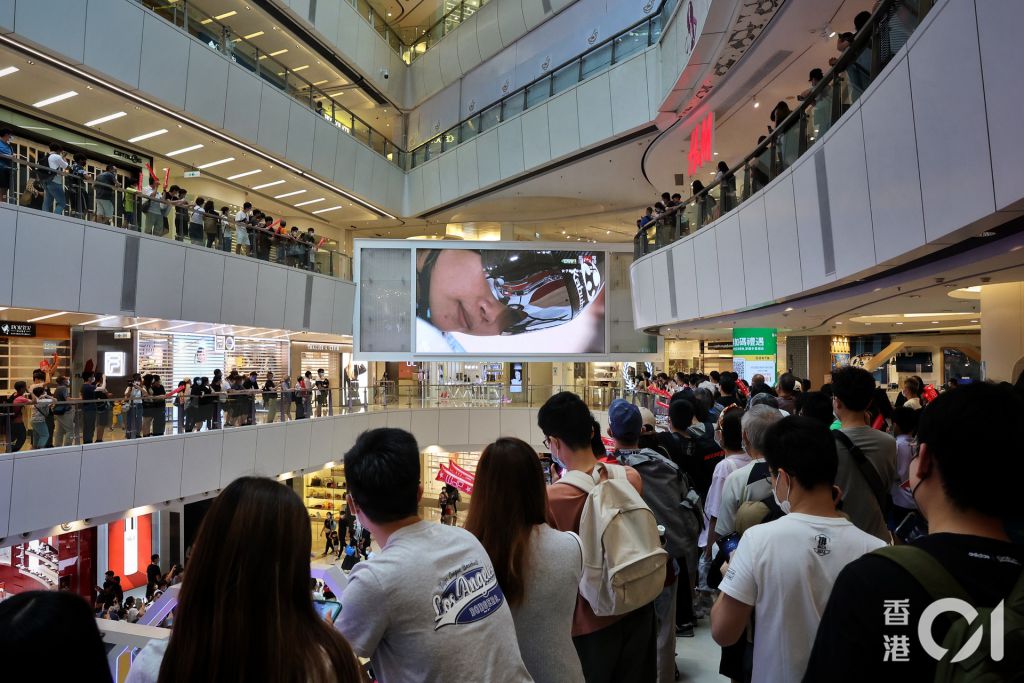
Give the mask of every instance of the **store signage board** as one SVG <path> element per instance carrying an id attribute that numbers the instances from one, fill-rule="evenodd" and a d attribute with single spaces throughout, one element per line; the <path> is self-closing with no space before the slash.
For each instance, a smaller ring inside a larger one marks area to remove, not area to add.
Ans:
<path id="1" fill-rule="evenodd" d="M 131 331 L 118 331 L 113 334 L 114 339 L 131 339 Z"/>
<path id="2" fill-rule="evenodd" d="M 777 330 L 773 328 L 733 328 L 733 370 L 749 383 L 756 374 L 764 375 L 766 384 L 773 386 L 776 380 L 777 348 Z"/>
<path id="3" fill-rule="evenodd" d="M 331 344 L 305 343 L 307 350 L 311 351 L 342 352 L 342 345 Z"/>
<path id="4" fill-rule="evenodd" d="M 188 178 L 196 178 L 201 177 L 201 171 L 186 171 L 183 173 L 183 177 Z"/>
<path id="5" fill-rule="evenodd" d="M 36 325 L 33 323 L 13 322 L 3 321 L 0 325 L 0 336 L 15 337 L 36 337 Z"/>

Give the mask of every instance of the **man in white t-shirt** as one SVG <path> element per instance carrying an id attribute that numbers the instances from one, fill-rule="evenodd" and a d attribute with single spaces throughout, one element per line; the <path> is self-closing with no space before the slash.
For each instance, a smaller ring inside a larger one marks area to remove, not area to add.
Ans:
<path id="1" fill-rule="evenodd" d="M 364 432 L 344 458 L 349 508 L 382 548 L 373 558 L 355 565 L 340 599 L 343 608 L 336 625 L 359 656 L 371 658 L 375 678 L 382 683 L 424 683 L 436 681 L 501 681 L 505 683 L 526 683 L 532 680 L 522 661 L 512 615 L 486 551 L 473 535 L 461 528 L 424 521 L 416 514 L 422 494 L 419 448 L 413 436 L 404 430 L 383 428 Z"/>
<path id="2" fill-rule="evenodd" d="M 716 371 L 710 371 L 710 379 L 705 380 L 699 384 L 697 388 L 701 388 L 706 389 L 711 392 L 712 396 L 716 396 L 719 390 L 720 374 Z"/>
<path id="3" fill-rule="evenodd" d="M 43 170 L 39 173 L 44 179 L 44 195 L 43 210 L 58 214 L 62 214 L 66 205 L 65 193 L 63 185 L 63 176 L 69 166 L 68 162 L 64 159 L 62 146 L 54 141 L 50 146 L 50 150 L 47 160 L 48 171 Z"/>
<path id="4" fill-rule="evenodd" d="M 811 418 L 790 415 L 772 426 L 766 435 L 764 457 L 770 469 L 775 499 L 786 515 L 780 519 L 749 528 L 731 557 L 720 587 L 721 594 L 712 611 L 712 636 L 720 645 L 729 646 L 743 638 L 752 614 L 757 614 L 753 640 L 752 683 L 800 680 L 806 668 L 816 631 L 837 575 L 848 563 L 886 544 L 854 526 L 834 508 L 833 488 L 839 463 L 835 443 L 827 427 Z"/>

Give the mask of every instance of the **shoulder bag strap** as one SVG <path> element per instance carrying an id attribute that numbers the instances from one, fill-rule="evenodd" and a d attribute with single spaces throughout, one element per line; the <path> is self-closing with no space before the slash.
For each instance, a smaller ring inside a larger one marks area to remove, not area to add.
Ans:
<path id="1" fill-rule="evenodd" d="M 875 550 L 871 554 L 884 558 L 902 567 L 925 589 L 934 600 L 951 597 L 960 599 L 969 603 L 973 601 L 962 587 L 943 566 L 939 561 L 926 551 L 914 546 L 904 545 L 902 546 L 888 546 Z"/>
<path id="2" fill-rule="evenodd" d="M 886 487 L 874 465 L 869 461 L 861 449 L 853 443 L 849 436 L 840 430 L 833 430 L 832 433 L 835 439 L 847 449 L 864 479 L 869 486 L 881 509 L 885 508 Z"/>

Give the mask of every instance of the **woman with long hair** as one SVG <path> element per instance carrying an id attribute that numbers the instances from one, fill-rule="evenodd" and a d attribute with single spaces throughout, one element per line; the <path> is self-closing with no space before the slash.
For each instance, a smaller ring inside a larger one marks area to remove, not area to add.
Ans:
<path id="1" fill-rule="evenodd" d="M 580 683 L 585 679 L 571 637 L 573 612 L 582 571 L 582 553 L 579 539 L 573 534 L 555 530 L 546 524 L 547 498 L 543 472 L 538 454 L 526 443 L 516 438 L 501 438 L 485 448 L 478 464 L 471 503 L 465 528 L 476 536 L 489 554 L 501 589 L 513 613 L 520 651 L 527 669 L 537 683 Z"/>
<path id="2" fill-rule="evenodd" d="M 352 650 L 340 634 L 316 614 L 309 591 L 311 539 L 307 514 L 297 494 L 282 484 L 266 478 L 244 477 L 235 480 L 216 498 L 204 518 L 187 565 L 170 639 L 150 642 L 137 657 L 128 676 L 128 683 L 183 683 L 197 681 L 272 681 L 279 683 L 355 683 L 364 680 Z"/>

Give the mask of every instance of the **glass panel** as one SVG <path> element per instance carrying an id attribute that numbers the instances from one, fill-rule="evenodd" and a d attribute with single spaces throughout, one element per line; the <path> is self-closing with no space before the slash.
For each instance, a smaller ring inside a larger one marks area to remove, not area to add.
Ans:
<path id="1" fill-rule="evenodd" d="M 500 103 L 487 109 L 480 114 L 480 131 L 482 132 L 491 129 L 500 123 L 501 119 L 501 106 Z"/>
<path id="2" fill-rule="evenodd" d="M 645 49 L 648 45 L 648 34 L 649 28 L 647 23 L 646 23 L 614 39 L 615 46 L 614 51 L 616 62 L 619 62 L 628 56 Z"/>
<path id="3" fill-rule="evenodd" d="M 369 138 L 371 148 L 379 154 L 385 156 L 386 139 L 379 133 L 372 131 L 371 130 Z"/>
<path id="4" fill-rule="evenodd" d="M 358 119 L 354 119 L 353 123 L 352 134 L 356 138 L 361 140 L 364 142 L 369 143 L 370 130 L 367 125 Z"/>
<path id="5" fill-rule="evenodd" d="M 424 145 L 412 151 L 411 156 L 411 166 L 414 168 L 425 162 L 427 158 L 427 146 Z"/>
<path id="6" fill-rule="evenodd" d="M 776 149 L 778 164 L 776 170 L 776 174 L 780 173 L 785 169 L 791 166 L 799 156 L 799 117 L 792 120 L 776 138 Z"/>
<path id="7" fill-rule="evenodd" d="M 513 94 L 502 103 L 503 108 L 502 113 L 502 121 L 506 120 L 520 113 L 524 110 L 525 90 L 522 90 Z"/>
<path id="8" fill-rule="evenodd" d="M 531 85 L 527 88 L 526 103 L 526 109 L 530 108 L 550 97 L 551 85 L 551 77 L 549 76 Z"/>
<path id="9" fill-rule="evenodd" d="M 578 83 L 579 79 L 579 61 L 574 62 L 561 68 L 552 75 L 552 88 L 553 94 L 559 93 Z"/>
<path id="10" fill-rule="evenodd" d="M 458 136 L 458 126 L 447 131 L 441 136 L 443 141 L 443 150 L 447 151 L 455 147 L 459 143 Z"/>
<path id="11" fill-rule="evenodd" d="M 443 150 L 442 137 L 438 136 L 430 141 L 427 146 L 427 159 L 431 159 L 440 155 Z"/>
<path id="12" fill-rule="evenodd" d="M 479 130 L 479 116 L 477 116 L 464 121 L 460 126 L 460 141 L 466 141 L 478 134 Z"/>
<path id="13" fill-rule="evenodd" d="M 663 15 L 659 14 L 651 18 L 649 32 L 649 44 L 653 45 L 660 39 L 662 31 L 663 25 L 662 19 Z"/>
<path id="14" fill-rule="evenodd" d="M 582 77 L 585 78 L 592 74 L 609 66 L 611 61 L 612 47 L 609 42 L 583 57 L 583 62 Z"/>

